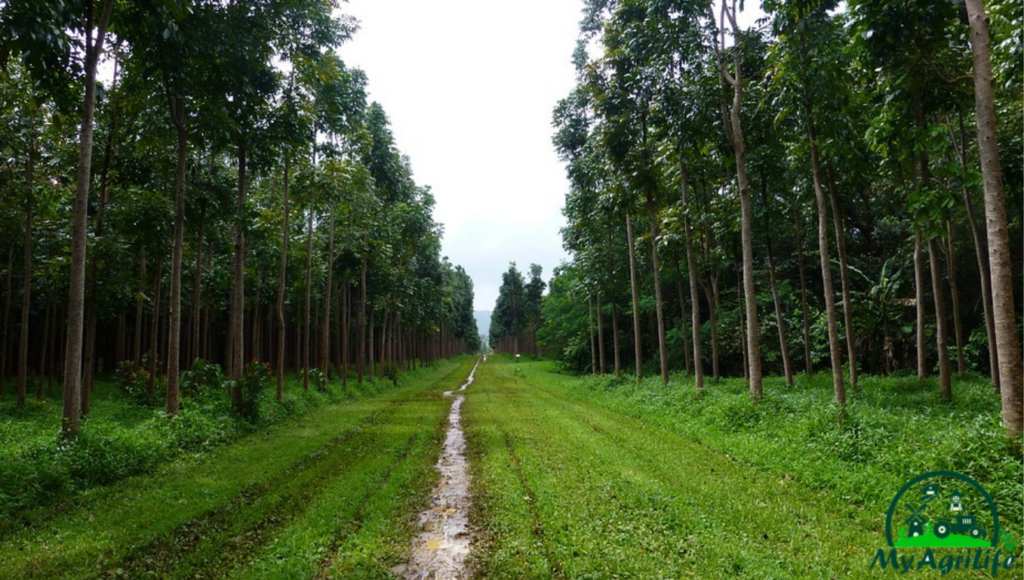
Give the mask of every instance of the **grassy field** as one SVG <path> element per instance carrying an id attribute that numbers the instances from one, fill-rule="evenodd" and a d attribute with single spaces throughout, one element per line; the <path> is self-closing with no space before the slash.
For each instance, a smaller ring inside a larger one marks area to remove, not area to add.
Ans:
<path id="1" fill-rule="evenodd" d="M 877 548 L 885 546 L 884 515 L 894 488 L 883 503 L 858 504 L 818 482 L 803 482 L 800 472 L 780 475 L 779 466 L 791 465 L 785 457 L 762 457 L 759 464 L 726 451 L 727 438 L 702 440 L 684 433 L 657 415 L 630 417 L 629 397 L 609 391 L 597 397 L 587 380 L 557 374 L 549 363 L 510 363 L 497 357 L 477 371 L 477 380 L 465 406 L 465 421 L 474 475 L 475 514 L 482 536 L 472 559 L 480 578 L 867 578 L 896 573 L 868 569 Z"/>
<path id="2" fill-rule="evenodd" d="M 319 408 L 198 456 L 188 456 L 157 469 L 154 473 L 86 491 L 60 504 L 20 513 L 20 526 L 0 540 L 0 578 L 371 578 L 388 577 L 390 568 L 403 560 L 419 509 L 424 505 L 437 474 L 432 468 L 440 448 L 449 402 L 441 393 L 458 385 L 468 374 L 474 359 L 465 356 L 404 378 L 401 386 L 377 395 Z"/>

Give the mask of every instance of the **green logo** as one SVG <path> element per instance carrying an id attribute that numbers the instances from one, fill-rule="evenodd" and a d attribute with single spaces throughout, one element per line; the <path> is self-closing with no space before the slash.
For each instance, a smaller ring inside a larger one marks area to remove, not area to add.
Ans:
<path id="1" fill-rule="evenodd" d="M 884 570 L 890 566 L 903 573 L 929 568 L 946 574 L 953 570 L 989 570 L 994 575 L 1000 570 L 1010 570 L 1015 564 L 1013 555 L 1016 546 L 1008 531 L 1001 531 L 997 509 L 991 497 L 979 483 L 966 475 L 949 471 L 934 471 L 915 477 L 900 489 L 888 508 L 885 529 L 886 539 L 889 549 L 879 548 L 871 564 L 871 570 L 877 565 Z"/>

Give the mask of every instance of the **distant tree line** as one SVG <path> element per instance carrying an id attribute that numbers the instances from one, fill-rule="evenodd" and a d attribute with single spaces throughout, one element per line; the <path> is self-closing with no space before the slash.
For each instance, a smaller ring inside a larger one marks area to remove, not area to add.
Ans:
<path id="1" fill-rule="evenodd" d="M 537 332 L 541 324 L 541 305 L 546 285 L 542 278 L 543 270 L 539 264 L 531 264 L 528 283 L 513 261 L 506 272 L 502 274 L 502 282 L 492 315 L 489 336 L 489 344 L 495 351 L 519 355 L 523 351 L 531 353 L 538 359 L 541 355 L 540 344 L 537 339 Z"/>
<path id="2" fill-rule="evenodd" d="M 441 226 L 432 219 L 434 200 L 429 188 L 415 184 L 408 160 L 397 150 L 383 107 L 365 102 L 366 75 L 345 65 L 335 52 L 358 28 L 353 18 L 337 16 L 335 0 L 166 0 L 112 1 L 11 0 L 0 4 L 0 350 L 0 396 L 9 394 L 7 378 L 17 376 L 13 394 L 23 406 L 34 384 L 37 398 L 56 382 L 63 389 L 64 435 L 74 437 L 89 406 L 94 375 L 125 361 L 166 377 L 165 409 L 172 416 L 179 410 L 179 374 L 198 358 L 221 363 L 235 384 L 231 398 L 241 403 L 238 381 L 248 360 L 270 361 L 277 376 L 277 398 L 282 399 L 286 370 L 300 370 L 307 388 L 311 367 L 359 380 L 480 348 L 472 310 L 473 286 L 466 272 L 440 256 Z M 96 81 L 102 66 L 111 73 L 109 82 Z"/>
<path id="3" fill-rule="evenodd" d="M 1024 428 L 1020 336 L 1022 272 L 1021 221 L 1024 184 L 1024 76 L 1019 65 L 1024 54 L 1024 10 L 1019 2 L 914 0 L 763 2 L 764 17 L 749 29 L 739 25 L 736 0 L 588 0 L 574 60 L 578 84 L 554 109 L 555 145 L 566 164 L 571 188 L 566 197 L 563 239 L 573 258 L 555 271 L 538 336 L 545 349 L 577 371 L 656 373 L 667 383 L 670 369 L 684 370 L 703 389 L 706 376 L 745 375 L 754 402 L 761 398 L 763 373 L 780 373 L 791 384 L 796 373 L 830 370 L 837 405 L 845 405 L 847 386 L 856 386 L 860 372 L 936 374 L 942 399 L 953 399 L 952 374 L 973 371 L 989 375 L 1002 403 L 1004 425 L 1011 434 Z"/>

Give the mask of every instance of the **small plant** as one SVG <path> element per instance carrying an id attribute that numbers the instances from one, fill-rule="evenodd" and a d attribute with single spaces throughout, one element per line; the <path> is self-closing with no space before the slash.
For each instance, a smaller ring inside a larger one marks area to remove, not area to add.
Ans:
<path id="1" fill-rule="evenodd" d="M 256 424 L 259 420 L 259 405 L 262 392 L 271 385 L 274 375 L 268 363 L 264 363 L 254 359 L 245 368 L 243 376 L 238 385 L 241 391 L 241 402 L 235 407 L 235 412 L 249 423 Z M 231 381 L 227 381 L 226 385 L 232 385 Z"/>
<path id="2" fill-rule="evenodd" d="M 314 387 L 316 389 L 322 392 L 326 392 L 327 390 L 328 379 L 323 370 L 316 368 L 311 368 L 309 371 L 309 381 Z"/>
<path id="3" fill-rule="evenodd" d="M 148 370 L 137 365 L 132 361 L 127 360 L 121 362 L 118 366 L 115 373 L 118 387 L 128 400 L 137 405 L 149 405 L 153 403 L 148 388 L 148 384 L 150 375 Z"/>
<path id="4" fill-rule="evenodd" d="M 196 358 L 190 370 L 182 372 L 180 384 L 182 397 L 199 401 L 207 400 L 224 386 L 226 379 L 219 365 L 207 362 L 201 358 Z"/>

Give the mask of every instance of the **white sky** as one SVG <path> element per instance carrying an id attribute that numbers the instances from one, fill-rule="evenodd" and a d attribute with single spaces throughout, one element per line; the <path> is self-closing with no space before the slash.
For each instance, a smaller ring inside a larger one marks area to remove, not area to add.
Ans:
<path id="1" fill-rule="evenodd" d="M 416 183 L 431 186 L 436 199 L 435 220 L 444 224 L 443 253 L 455 264 L 462 265 L 474 280 L 476 310 L 493 310 L 502 273 L 513 259 L 525 275 L 531 262 L 543 265 L 546 282 L 555 266 L 568 255 L 562 250 L 559 229 L 564 222 L 561 212 L 568 183 L 552 144 L 551 115 L 556 102 L 568 94 L 575 82 L 571 56 L 577 38 L 582 6 L 581 0 L 523 0 L 514 4 L 473 0 L 350 0 L 341 10 L 360 19 L 361 29 L 339 51 L 345 62 L 367 72 L 369 98 L 382 104 L 390 119 L 398 148 L 410 157 Z"/>
<path id="2" fill-rule="evenodd" d="M 346 63 L 367 72 L 369 99 L 380 102 L 389 116 L 398 148 L 410 158 L 417 184 L 431 186 L 436 199 L 435 220 L 445 225 L 442 252 L 455 264 L 462 265 L 475 282 L 475 310 L 493 310 L 502 274 L 513 259 L 525 276 L 531 263 L 542 264 L 547 282 L 555 266 L 568 257 L 562 248 L 559 228 L 565 223 L 561 211 L 569 185 L 551 142 L 553 107 L 574 87 L 575 75 L 571 62 L 583 6 L 582 0 L 522 0 L 514 3 L 477 0 L 352 0 L 342 5 L 342 11 L 359 19 L 361 28 L 339 51 Z M 750 2 L 739 21 L 747 27 L 762 12 Z"/>

